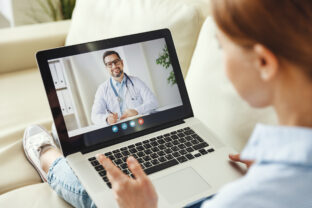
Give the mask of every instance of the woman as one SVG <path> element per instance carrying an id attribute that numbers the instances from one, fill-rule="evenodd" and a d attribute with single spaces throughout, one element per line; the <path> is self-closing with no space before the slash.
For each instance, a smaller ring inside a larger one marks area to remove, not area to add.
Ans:
<path id="1" fill-rule="evenodd" d="M 203 203 L 202 207 L 229 207 L 233 208 L 240 207 L 312 207 L 312 157 L 312 16 L 312 0 L 282 0 L 278 1 L 266 0 L 212 0 L 213 15 L 219 29 L 217 35 L 223 48 L 227 75 L 242 98 L 255 107 L 262 107 L 273 106 L 278 116 L 280 126 L 272 126 L 258 125 L 252 135 L 240 158 L 231 157 L 235 160 L 254 161 L 246 175 L 241 179 L 226 186 L 213 198 Z M 127 162 L 136 179 L 129 178 L 125 175 L 108 159 L 103 155 L 98 155 L 98 159 L 107 171 L 117 201 L 120 207 L 157 207 L 157 197 L 154 187 L 136 160 L 131 156 Z M 48 145 L 42 148 L 40 159 L 43 168 L 50 178 L 57 171 L 55 159 L 60 157 L 60 152 Z M 84 202 L 91 201 L 88 197 Z"/>

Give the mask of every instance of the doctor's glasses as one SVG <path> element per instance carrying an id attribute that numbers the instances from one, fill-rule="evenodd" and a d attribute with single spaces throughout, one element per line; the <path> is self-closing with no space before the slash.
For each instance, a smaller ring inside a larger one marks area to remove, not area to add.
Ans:
<path id="1" fill-rule="evenodd" d="M 105 66 L 109 68 L 112 68 L 114 63 L 115 66 L 119 66 L 120 65 L 122 60 L 120 59 L 116 59 L 113 61 L 105 63 Z"/>

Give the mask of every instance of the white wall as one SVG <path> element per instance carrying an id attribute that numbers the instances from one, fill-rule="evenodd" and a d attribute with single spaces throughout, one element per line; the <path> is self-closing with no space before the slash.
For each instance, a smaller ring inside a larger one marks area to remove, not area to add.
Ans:
<path id="1" fill-rule="evenodd" d="M 144 51 L 146 60 L 150 70 L 156 92 L 158 96 L 159 102 L 161 107 L 169 105 L 181 105 L 182 103 L 177 84 L 173 85 L 169 84 L 167 80 L 169 76 L 171 71 L 173 70 L 171 66 L 167 69 L 160 65 L 156 64 L 156 60 L 161 54 L 163 49 L 166 44 L 165 39 L 159 39 L 142 43 L 142 47 Z"/>

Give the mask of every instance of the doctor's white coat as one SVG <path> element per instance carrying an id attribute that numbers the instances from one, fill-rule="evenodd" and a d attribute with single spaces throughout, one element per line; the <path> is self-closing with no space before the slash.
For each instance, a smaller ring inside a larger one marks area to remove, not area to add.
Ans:
<path id="1" fill-rule="evenodd" d="M 133 83 L 133 86 L 129 80 L 127 80 L 127 88 L 125 84 L 124 97 L 124 101 L 127 109 L 134 109 L 140 114 L 147 114 L 153 112 L 158 106 L 158 102 L 155 96 L 152 91 L 148 88 L 144 82 L 137 77 L 129 76 L 129 77 Z M 110 79 L 103 83 L 99 86 L 95 95 L 94 103 L 92 108 L 91 119 L 93 123 L 101 125 L 103 124 L 107 124 L 106 119 L 110 112 L 118 113 L 118 118 L 123 114 L 120 110 L 120 105 L 118 99 L 115 94 L 110 84 Z"/>

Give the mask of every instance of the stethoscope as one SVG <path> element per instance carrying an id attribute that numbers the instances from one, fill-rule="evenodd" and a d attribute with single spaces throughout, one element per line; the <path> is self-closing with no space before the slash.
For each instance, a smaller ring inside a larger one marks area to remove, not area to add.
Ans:
<path id="1" fill-rule="evenodd" d="M 124 74 L 126 78 L 125 83 L 126 87 L 130 94 L 131 98 L 131 100 L 134 100 L 134 97 L 132 96 L 130 91 L 128 87 L 128 79 L 133 87 L 134 87 L 134 85 L 132 81 L 129 76 L 125 73 Z M 112 82 L 112 78 L 110 78 L 110 84 L 113 91 L 119 103 L 120 103 L 122 99 L 115 88 Z"/>

